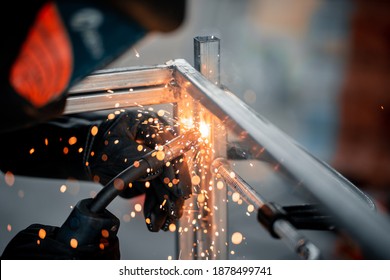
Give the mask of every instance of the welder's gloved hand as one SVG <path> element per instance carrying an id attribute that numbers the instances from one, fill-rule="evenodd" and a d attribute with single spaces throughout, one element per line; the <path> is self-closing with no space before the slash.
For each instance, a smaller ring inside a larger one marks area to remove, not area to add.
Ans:
<path id="1" fill-rule="evenodd" d="M 74 248 L 57 240 L 56 237 L 60 227 L 38 224 L 33 224 L 21 231 L 8 243 L 0 259 L 19 260 L 73 260 L 115 260 L 120 259 L 120 251 L 119 240 L 117 236 L 111 236 L 104 241 L 105 246 L 103 251 L 100 243 L 84 245 Z"/>
<path id="2" fill-rule="evenodd" d="M 147 153 L 155 149 L 157 145 L 163 145 L 174 137 L 173 129 L 164 119 L 151 112 L 126 111 L 116 115 L 112 114 L 98 128 L 98 134 L 92 133 L 87 145 L 85 161 L 90 170 L 93 179 L 105 185 L 126 168 L 138 161 Z M 131 198 L 141 194 L 145 194 L 144 212 L 146 224 L 150 231 L 168 230 L 169 225 L 182 216 L 182 209 L 184 202 L 191 194 L 191 182 L 187 165 L 184 159 L 181 157 L 168 163 L 160 170 L 151 170 L 148 175 L 134 182 L 125 182 L 124 189 L 120 195 L 126 198 Z"/>

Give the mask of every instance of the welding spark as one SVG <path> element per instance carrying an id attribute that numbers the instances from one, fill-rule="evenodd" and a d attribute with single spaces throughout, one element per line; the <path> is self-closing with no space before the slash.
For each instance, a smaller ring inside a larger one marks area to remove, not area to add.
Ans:
<path id="1" fill-rule="evenodd" d="M 4 176 L 5 183 L 9 186 L 13 186 L 15 182 L 15 177 L 13 173 L 9 171 L 7 171 Z"/>
<path id="2" fill-rule="evenodd" d="M 139 52 L 134 48 L 133 49 L 136 57 L 139 58 L 140 56 Z"/>

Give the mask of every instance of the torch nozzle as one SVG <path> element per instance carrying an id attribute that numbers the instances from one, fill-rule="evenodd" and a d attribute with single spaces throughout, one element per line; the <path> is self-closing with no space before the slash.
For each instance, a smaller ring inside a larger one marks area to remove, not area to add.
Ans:
<path id="1" fill-rule="evenodd" d="M 182 155 L 186 152 L 197 147 L 199 138 L 201 137 L 201 135 L 199 131 L 195 129 L 191 129 L 173 139 L 162 146 L 165 153 L 164 162 L 167 162 L 172 160 Z"/>

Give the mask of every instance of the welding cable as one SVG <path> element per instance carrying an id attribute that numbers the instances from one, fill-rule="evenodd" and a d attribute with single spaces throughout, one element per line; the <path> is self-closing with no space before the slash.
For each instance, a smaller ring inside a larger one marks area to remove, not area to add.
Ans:
<path id="1" fill-rule="evenodd" d="M 89 210 L 93 213 L 98 213 L 104 210 L 115 197 L 119 195 L 128 184 L 148 175 L 151 172 L 158 172 L 166 163 L 175 159 L 181 156 L 188 151 L 197 147 L 197 143 L 200 136 L 199 132 L 195 130 L 189 130 L 189 131 L 178 136 L 162 146 L 160 150 L 154 150 L 146 154 L 139 160 L 125 169 L 106 184 L 106 186 L 100 191 L 96 195 L 89 206 Z M 159 157 L 159 153 L 163 153 L 163 156 Z"/>
<path id="2" fill-rule="evenodd" d="M 283 216 L 276 213 L 271 223 L 267 228 L 273 237 L 280 238 L 295 252 L 304 259 L 320 259 L 321 257 L 320 250 L 304 236 L 298 232 L 294 226 Z M 245 202 L 256 207 L 259 211 L 263 208 L 268 206 L 270 204 L 237 174 L 232 171 L 227 160 L 220 158 L 216 158 L 211 165 L 212 172 L 221 176 L 225 180 L 226 184 L 234 190 L 237 191 Z"/>

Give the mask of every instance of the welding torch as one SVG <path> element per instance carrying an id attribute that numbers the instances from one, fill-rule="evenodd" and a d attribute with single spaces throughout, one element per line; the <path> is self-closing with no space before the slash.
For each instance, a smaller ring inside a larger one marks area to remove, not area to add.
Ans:
<path id="1" fill-rule="evenodd" d="M 275 204 L 269 203 L 261 196 L 246 182 L 237 174 L 231 171 L 228 161 L 222 158 L 218 158 L 213 161 L 211 168 L 213 172 L 221 176 L 229 187 L 238 192 L 245 202 L 258 208 L 258 219 L 261 224 L 266 227 L 272 236 L 276 238 L 280 238 L 295 252 L 303 259 L 320 259 L 321 257 L 320 250 L 304 236 L 300 234 L 288 219 L 287 215 L 284 215 L 282 210 Z"/>
<path id="2" fill-rule="evenodd" d="M 116 176 L 101 189 L 94 198 L 85 199 L 78 202 L 65 222 L 59 230 L 57 236 L 57 240 L 63 243 L 72 245 L 72 240 L 77 240 L 78 246 L 92 244 L 101 242 L 103 232 L 108 236 L 115 237 L 119 228 L 119 220 L 105 208 L 120 194 L 128 184 L 146 176 L 151 172 L 155 172 L 162 168 L 167 163 L 183 155 L 192 149 L 196 148 L 201 134 L 196 129 L 192 129 L 174 138 L 165 144 L 160 146 L 157 150 L 153 150 L 145 154 L 137 161 L 125 169 Z"/>
<path id="3" fill-rule="evenodd" d="M 95 197 L 90 206 L 90 212 L 97 213 L 105 209 L 108 205 L 123 189 L 123 184 L 118 188 L 115 183 L 119 180 L 126 183 L 133 182 L 145 176 L 149 173 L 160 169 L 167 163 L 182 155 L 186 152 L 195 147 L 200 136 L 199 132 L 193 129 L 173 139 L 167 143 L 161 146 L 160 151 L 153 150 L 145 155 L 138 161 L 121 172 L 106 185 Z M 156 155 L 162 152 L 164 156 L 160 158 Z"/>

